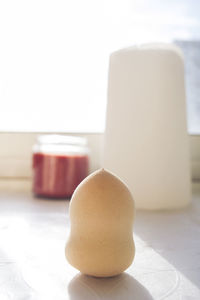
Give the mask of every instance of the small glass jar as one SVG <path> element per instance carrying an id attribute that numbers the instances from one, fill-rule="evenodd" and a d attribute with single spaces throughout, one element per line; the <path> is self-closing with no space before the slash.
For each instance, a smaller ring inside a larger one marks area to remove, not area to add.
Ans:
<path id="1" fill-rule="evenodd" d="M 50 198 L 70 198 L 78 184 L 88 175 L 89 169 L 89 151 L 87 146 L 87 142 L 85 138 L 71 136 L 57 135 L 42 135 L 37 138 L 37 142 L 33 148 L 32 164 L 33 170 L 33 193 L 38 196 L 42 196 Z"/>

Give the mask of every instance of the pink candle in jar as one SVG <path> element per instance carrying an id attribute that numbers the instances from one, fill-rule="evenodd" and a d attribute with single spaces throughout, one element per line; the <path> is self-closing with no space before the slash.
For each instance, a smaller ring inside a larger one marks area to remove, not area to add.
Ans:
<path id="1" fill-rule="evenodd" d="M 52 198 L 70 198 L 78 184 L 88 175 L 89 164 L 88 149 L 86 146 L 86 140 L 82 138 L 68 136 L 54 135 L 45 135 L 39 137 L 37 143 L 34 147 L 33 154 L 33 193 L 38 196 L 42 196 Z"/>

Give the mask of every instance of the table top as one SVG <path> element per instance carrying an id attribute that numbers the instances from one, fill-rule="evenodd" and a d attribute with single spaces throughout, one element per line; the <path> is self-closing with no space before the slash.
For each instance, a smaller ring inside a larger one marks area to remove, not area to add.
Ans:
<path id="1" fill-rule="evenodd" d="M 112 299 L 127 300 L 131 299 L 140 300 L 160 299 L 181 300 L 200 299 L 200 184 L 194 184 L 192 205 L 183 210 L 153 212 L 137 211 L 134 229 L 134 236 L 136 247 L 136 255 L 133 263 L 129 269 L 121 275 L 111 278 L 95 278 L 83 275 L 67 263 L 64 253 L 65 244 L 69 233 L 69 222 L 68 213 L 69 201 L 36 199 L 27 193 L 14 192 L 0 194 L 0 300 L 12 300 L 39 300 L 54 300 L 80 300 Z"/>

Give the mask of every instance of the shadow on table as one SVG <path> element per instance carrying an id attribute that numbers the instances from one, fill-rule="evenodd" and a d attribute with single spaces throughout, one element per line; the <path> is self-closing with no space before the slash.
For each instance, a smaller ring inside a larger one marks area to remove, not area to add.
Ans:
<path id="1" fill-rule="evenodd" d="M 76 275 L 71 281 L 68 286 L 68 292 L 71 300 L 78 300 L 83 299 L 91 300 L 102 299 L 107 300 L 105 299 L 123 300 L 121 299 L 130 300 L 134 299 L 145 300 L 151 300 L 153 299 L 150 294 L 145 287 L 141 285 L 138 281 L 128 274 L 124 273 L 118 276 L 107 278 L 97 278 L 88 276 L 81 274 Z"/>

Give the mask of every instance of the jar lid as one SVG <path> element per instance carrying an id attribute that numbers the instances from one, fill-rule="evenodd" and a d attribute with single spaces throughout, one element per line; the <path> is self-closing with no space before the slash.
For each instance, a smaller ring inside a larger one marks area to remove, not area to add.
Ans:
<path id="1" fill-rule="evenodd" d="M 63 135 L 51 134 L 53 135 L 41 135 L 37 137 L 37 142 L 33 147 L 33 152 L 37 152 L 50 154 L 63 155 L 85 155 L 89 153 L 89 149 L 87 147 L 87 139 L 82 137 L 71 136 Z"/>
<path id="2" fill-rule="evenodd" d="M 86 138 L 73 136 L 63 135 L 53 134 L 49 134 L 51 135 L 41 135 L 37 137 L 37 140 L 38 144 L 59 144 L 70 145 L 85 146 L 87 145 L 87 141 Z"/>

